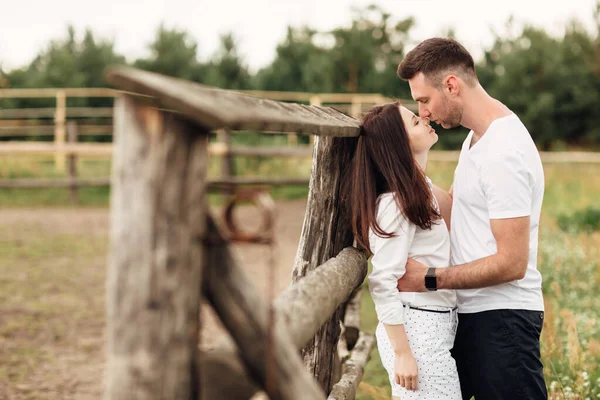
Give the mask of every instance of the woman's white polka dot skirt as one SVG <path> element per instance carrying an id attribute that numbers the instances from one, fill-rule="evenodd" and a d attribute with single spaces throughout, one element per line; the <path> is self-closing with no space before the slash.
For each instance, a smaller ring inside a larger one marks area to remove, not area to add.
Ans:
<path id="1" fill-rule="evenodd" d="M 418 389 L 414 391 L 406 390 L 394 381 L 394 352 L 382 322 L 378 326 L 376 332 L 377 344 L 383 366 L 387 370 L 392 388 L 392 395 L 403 400 L 462 400 L 459 381 L 455 360 L 451 356 L 450 351 L 453 346 L 458 320 L 456 311 L 441 313 L 417 310 L 405 306 L 405 327 L 411 351 L 416 360 L 418 368 Z M 432 309 L 443 310 L 439 307 L 427 307 Z"/>

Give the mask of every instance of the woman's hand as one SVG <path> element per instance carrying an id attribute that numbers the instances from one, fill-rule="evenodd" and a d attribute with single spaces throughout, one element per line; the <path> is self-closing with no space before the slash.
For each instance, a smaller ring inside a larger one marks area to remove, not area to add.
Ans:
<path id="1" fill-rule="evenodd" d="M 416 361 L 411 352 L 409 351 L 395 354 L 394 363 L 394 378 L 396 383 L 408 390 L 417 390 L 418 374 L 418 369 Z"/>
<path id="2" fill-rule="evenodd" d="M 390 340 L 394 353 L 394 379 L 397 384 L 408 390 L 417 390 L 417 383 L 418 369 L 416 361 L 411 352 L 404 325 L 405 324 L 391 325 L 384 324 L 388 337 Z"/>

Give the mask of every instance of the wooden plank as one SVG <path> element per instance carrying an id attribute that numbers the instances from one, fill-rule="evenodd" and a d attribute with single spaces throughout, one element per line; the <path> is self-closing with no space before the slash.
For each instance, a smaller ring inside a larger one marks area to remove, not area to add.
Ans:
<path id="1" fill-rule="evenodd" d="M 55 98 L 58 91 L 63 91 L 67 97 L 116 97 L 120 92 L 109 88 L 16 88 L 14 89 L 0 89 L 0 98 Z"/>
<path id="2" fill-rule="evenodd" d="M 0 179 L 0 188 L 66 188 L 72 185 L 76 187 L 85 187 L 106 186 L 110 186 L 110 178 L 78 178 L 73 180 L 61 178 L 56 179 L 23 178 L 25 179 Z M 207 189 L 213 191 L 219 191 L 225 188 L 229 188 L 239 186 L 285 186 L 308 185 L 308 179 L 302 178 L 283 178 L 279 179 L 275 178 L 247 178 L 238 177 L 227 180 L 207 180 Z"/>
<path id="3" fill-rule="evenodd" d="M 74 180 L 66 179 L 40 179 L 28 178 L 26 179 L 0 179 L 0 188 L 30 189 L 45 188 L 68 188 L 72 186 L 77 187 L 101 187 L 110 185 L 110 178 L 78 178 Z"/>
<path id="4" fill-rule="evenodd" d="M 343 123 L 324 114 L 320 116 L 313 115 L 297 105 L 252 97 L 244 94 L 209 87 L 149 72 L 126 67 L 116 67 L 108 71 L 106 79 L 109 83 L 119 88 L 155 97 L 160 105 L 183 114 L 200 125 L 211 130 L 221 129 L 290 132 L 334 136 L 356 136 L 358 132 L 358 121 Z"/>
<path id="5" fill-rule="evenodd" d="M 458 151 L 430 151 L 428 155 L 428 161 L 449 162 L 456 162 L 458 161 L 460 152 Z"/>
<path id="6" fill-rule="evenodd" d="M 21 136 L 25 137 L 34 136 L 53 136 L 55 133 L 55 127 L 52 125 L 28 125 L 26 126 L 0 126 L 0 137 L 8 137 Z M 79 125 L 79 135 L 112 135 L 113 131 L 112 125 Z M 4 142 L 0 142 L 0 144 Z"/>
<path id="7" fill-rule="evenodd" d="M 49 155 L 53 155 L 59 150 L 56 145 L 51 142 L 28 142 L 8 141 L 6 142 L 0 142 L 0 154 L 21 155 L 26 154 Z M 64 145 L 61 149 L 62 153 L 66 155 L 74 154 L 82 156 L 110 156 L 113 151 L 113 147 L 112 143 L 79 143 L 73 144 L 69 143 Z"/>
<path id="8" fill-rule="evenodd" d="M 7 129 L 5 128 L 20 127 L 25 127 L 46 126 L 52 125 L 55 123 L 50 119 L 33 120 L 23 119 L 0 119 L 0 128 Z"/>
<path id="9" fill-rule="evenodd" d="M 114 129 L 111 125 L 79 125 L 79 135 L 84 135 L 88 136 L 97 135 L 112 136 Z"/>
<path id="10" fill-rule="evenodd" d="M 69 176 L 70 186 L 69 184 L 71 204 L 77 204 L 78 200 L 78 187 L 76 183 L 77 177 L 77 157 L 74 153 L 67 156 L 67 171 Z M 78 139 L 77 127 L 77 123 L 74 121 L 69 121 L 67 124 L 67 139 L 70 144 L 77 143 Z"/>
<path id="11" fill-rule="evenodd" d="M 30 109 L 0 109 L 0 119 L 29 119 L 54 118 L 55 108 L 32 108 Z M 66 116 L 69 118 L 77 117 L 96 118 L 112 118 L 113 114 L 113 107 L 107 107 L 102 108 L 98 107 L 69 107 L 66 111 Z"/>
<path id="12" fill-rule="evenodd" d="M 55 167 L 58 172 L 65 172 L 65 165 L 66 161 L 65 154 L 62 150 L 65 144 L 66 140 L 66 94 L 62 89 L 56 92 L 56 108 L 54 120 L 54 143 L 57 148 L 57 150 L 54 156 L 55 162 Z"/>
<path id="13" fill-rule="evenodd" d="M 0 137 L 26 136 L 54 136 L 55 132 L 55 128 L 54 125 L 30 125 L 28 126 L 4 126 L 0 127 Z M 0 142 L 0 146 L 1 145 L 6 142 Z"/>
<path id="14" fill-rule="evenodd" d="M 217 134 L 218 139 L 220 147 L 226 151 L 222 154 L 221 167 L 221 179 L 228 180 L 235 176 L 235 168 L 234 161 L 233 157 L 231 153 L 231 149 L 233 141 L 231 130 L 227 129 L 220 129 Z M 223 188 L 224 195 L 229 195 L 233 194 L 233 189 L 230 185 Z"/>
<path id="15" fill-rule="evenodd" d="M 289 147 L 269 147 L 265 146 L 261 147 L 257 146 L 234 146 L 229 149 L 221 143 L 212 143 L 209 148 L 211 155 L 222 156 L 229 154 L 239 156 L 249 156 L 272 157 L 308 157 L 312 156 L 313 149 L 307 146 Z"/>
<path id="16" fill-rule="evenodd" d="M 347 247 L 337 255 L 309 273 L 287 289 L 278 297 L 275 304 L 278 311 L 278 315 L 286 321 L 290 337 L 295 345 L 299 348 L 305 345 L 323 324 L 350 295 L 363 282 L 367 272 L 367 258 L 365 254 L 352 247 Z"/>
<path id="17" fill-rule="evenodd" d="M 209 179 L 209 187 L 212 189 L 223 187 L 240 186 L 294 186 L 298 185 L 301 186 L 308 185 L 310 179 L 306 178 L 273 178 L 251 177 L 235 177 L 227 180 L 223 179 Z"/>
<path id="18" fill-rule="evenodd" d="M 283 157 L 307 157 L 313 155 L 313 149 L 302 146 L 294 148 L 280 147 L 232 146 L 231 155 L 244 156 Z M 0 141 L 0 154 L 30 154 L 53 155 L 58 149 L 50 142 Z M 539 152 L 544 164 L 561 163 L 586 163 L 595 164 L 600 163 L 600 152 Z M 75 145 L 67 143 L 64 147 L 65 154 L 92 155 L 99 156 L 112 154 L 112 143 L 78 143 Z M 458 162 L 459 151 L 429 151 L 428 161 L 441 162 Z M 84 126 L 78 126 L 79 135 L 85 134 L 81 130 L 96 134 L 108 133 L 109 128 L 112 132 L 112 127 L 107 126 L 105 131 L 102 126 Z M 226 147 L 219 143 L 210 143 L 209 148 L 209 154 L 216 156 L 221 156 L 227 153 Z M 293 178 L 291 182 L 300 182 L 301 178 Z M 260 184 L 261 180 L 256 178 L 253 184 Z M 51 133 L 53 127 L 47 127 Z M 285 184 L 283 178 L 279 184 Z M 2 136 L 2 128 L 0 128 L 0 136 Z"/>
<path id="19" fill-rule="evenodd" d="M 307 207 L 293 273 L 293 282 L 297 282 L 310 271 L 317 268 L 334 255 L 339 253 L 345 247 L 352 246 L 353 238 L 347 204 L 341 196 L 341 184 L 346 178 L 354 139 L 346 138 L 317 137 L 315 141 Z M 302 350 L 305 364 L 319 382 L 323 390 L 328 394 L 333 384 L 333 371 L 335 367 L 337 355 L 336 346 L 340 332 L 340 321 L 343 309 L 339 308 L 319 330 L 308 344 Z"/>
<path id="20" fill-rule="evenodd" d="M 600 163 L 600 152 L 540 152 L 541 159 L 543 163 Z"/>
<path id="21" fill-rule="evenodd" d="M 107 358 L 104 399 L 109 400 L 199 399 L 199 364 L 197 359 L 202 273 L 205 258 L 203 240 L 206 230 L 206 191 L 207 149 L 208 135 L 186 120 L 143 105 L 127 95 L 117 99 L 115 122 L 117 130 L 112 178 L 110 222 L 111 226 L 107 281 Z"/>
<path id="22" fill-rule="evenodd" d="M 240 156 L 284 157 L 308 157 L 312 155 L 312 149 L 307 147 L 290 148 L 284 147 L 268 147 L 236 146 L 231 149 L 230 154 Z M 53 155 L 58 149 L 52 142 L 33 142 L 11 141 L 0 142 L 0 154 L 46 154 Z M 73 144 L 67 143 L 62 150 L 68 154 L 75 154 L 84 155 L 88 154 L 101 155 L 112 155 L 112 143 L 81 143 Z M 222 156 L 228 154 L 227 148 L 220 143 L 211 143 L 209 146 L 209 154 L 216 156 Z M 77 128 L 85 130 L 90 127 L 83 126 Z M 101 132 L 99 129 L 96 134 Z"/>
<path id="23" fill-rule="evenodd" d="M 360 336 L 354 349 L 351 354 L 350 359 L 345 362 L 342 367 L 342 377 L 334 386 L 327 400 L 354 400 L 358 386 L 364 374 L 365 367 L 369 359 L 371 351 L 375 343 L 375 339 L 374 335 L 361 332 Z"/>
<path id="24" fill-rule="evenodd" d="M 268 317 L 269 308 L 242 269 L 238 267 L 226 241 L 213 220 L 209 218 L 206 245 L 207 261 L 206 278 L 210 283 L 205 290 L 216 312 L 236 343 L 240 354 L 252 377 L 264 387 L 272 400 L 289 399 L 316 400 L 325 398 L 324 394 L 308 372 L 304 369 L 295 347 L 291 341 L 287 331 L 281 321 L 274 323 L 274 336 L 269 336 Z M 266 359 L 269 350 L 273 351 L 271 360 L 274 374 L 268 377 Z M 267 336 L 273 338 L 272 344 L 266 341 Z M 230 378 L 226 375 L 223 379 Z"/>

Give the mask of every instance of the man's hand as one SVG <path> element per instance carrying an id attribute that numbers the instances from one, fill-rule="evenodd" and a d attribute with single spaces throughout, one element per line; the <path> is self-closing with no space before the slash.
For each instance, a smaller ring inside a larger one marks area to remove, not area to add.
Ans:
<path id="1" fill-rule="evenodd" d="M 419 262 L 409 258 L 406 265 L 406 271 L 402 278 L 398 280 L 397 287 L 400 292 L 426 292 L 427 290 L 425 287 L 425 276 L 427 272 L 428 267 L 423 264 Z"/>

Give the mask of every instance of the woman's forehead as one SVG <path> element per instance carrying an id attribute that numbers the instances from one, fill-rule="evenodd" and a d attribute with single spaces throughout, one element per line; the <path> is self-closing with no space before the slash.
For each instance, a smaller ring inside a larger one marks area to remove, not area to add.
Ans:
<path id="1" fill-rule="evenodd" d="M 402 118 L 408 120 L 412 119 L 415 114 L 404 106 L 399 106 L 400 111 Z"/>

